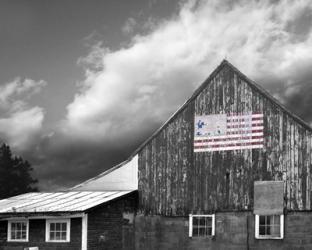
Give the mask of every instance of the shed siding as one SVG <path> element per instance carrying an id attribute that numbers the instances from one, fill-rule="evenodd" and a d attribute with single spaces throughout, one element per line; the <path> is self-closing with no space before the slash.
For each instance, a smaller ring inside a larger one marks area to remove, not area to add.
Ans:
<path id="1" fill-rule="evenodd" d="M 43 219 L 29 220 L 29 242 L 7 242 L 7 221 L 0 221 L 0 250 L 5 250 L 14 249 L 13 247 L 17 247 L 15 249 L 19 249 L 23 250 L 25 246 L 26 247 L 33 247 L 37 246 L 39 249 L 50 250 L 81 250 L 81 218 L 71 218 L 71 229 L 70 242 L 66 243 L 45 242 L 45 232 L 46 220 Z"/>
<path id="2" fill-rule="evenodd" d="M 248 83 L 248 79 L 227 64 L 224 64 L 216 74 L 206 83 L 206 87 L 179 112 L 175 116 L 170 122 L 139 151 L 139 182 L 140 204 L 141 211 L 148 214 L 177 215 L 185 215 L 189 213 L 237 210 L 249 210 L 253 208 L 253 184 L 255 180 L 285 180 L 284 191 L 285 207 L 289 210 L 302 210 L 311 209 L 311 148 L 312 142 L 311 130 L 305 126 L 252 85 Z M 264 112 L 264 148 L 214 152 L 193 153 L 193 126 L 195 114 L 202 115 L 225 113 L 243 113 L 252 112 Z"/>
<path id="3" fill-rule="evenodd" d="M 137 201 L 137 194 L 132 194 L 126 197 L 120 198 L 110 202 L 109 204 L 105 204 L 92 209 L 88 213 L 88 225 L 87 248 L 89 250 L 97 250 L 101 249 L 110 250 L 118 250 L 125 249 L 130 250 L 134 249 L 134 229 L 134 224 L 123 218 L 123 213 L 126 212 L 134 213 L 135 209 L 135 204 Z"/>

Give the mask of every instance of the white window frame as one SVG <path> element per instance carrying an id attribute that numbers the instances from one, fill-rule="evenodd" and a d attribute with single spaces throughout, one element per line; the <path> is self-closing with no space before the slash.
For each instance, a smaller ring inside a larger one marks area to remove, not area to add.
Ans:
<path id="1" fill-rule="evenodd" d="M 46 229 L 45 240 L 46 242 L 59 243 L 66 242 L 70 242 L 70 231 L 71 226 L 70 223 L 70 219 L 46 219 Z M 67 224 L 66 229 L 66 240 L 51 240 L 50 237 L 50 224 L 52 223 L 65 223 Z"/>
<path id="2" fill-rule="evenodd" d="M 29 240 L 29 220 L 25 220 L 25 219 L 23 220 L 8 220 L 7 238 L 7 241 L 10 242 L 28 242 Z M 12 239 L 11 236 L 11 232 L 12 226 L 11 228 L 12 223 L 26 223 L 26 239 Z"/>
<path id="3" fill-rule="evenodd" d="M 211 235 L 209 236 L 214 236 L 215 234 L 215 214 L 203 215 L 197 215 L 189 214 L 189 237 L 193 237 L 193 217 L 208 217 L 212 218 L 212 228 Z"/>
<path id="4" fill-rule="evenodd" d="M 282 214 L 274 214 L 262 215 L 256 214 L 255 217 L 255 238 L 258 239 L 283 239 L 284 237 L 284 215 Z M 272 215 L 279 216 L 280 216 L 280 237 L 266 235 L 264 236 L 259 234 L 259 216 L 274 216 Z"/>

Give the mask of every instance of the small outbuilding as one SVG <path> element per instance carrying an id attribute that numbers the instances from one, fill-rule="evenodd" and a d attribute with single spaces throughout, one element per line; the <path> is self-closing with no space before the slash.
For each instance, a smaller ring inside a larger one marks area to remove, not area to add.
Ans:
<path id="1" fill-rule="evenodd" d="M 128 230 L 132 231 L 133 220 L 133 216 L 136 200 L 136 192 L 130 191 L 78 191 L 56 192 L 29 193 L 5 199 L 0 201 L 0 249 L 3 250 L 50 250 L 54 249 L 61 250 L 87 250 L 109 249 L 121 249 L 121 244 L 128 244 L 124 241 L 134 239 L 123 237 L 123 230 L 127 233 Z"/>

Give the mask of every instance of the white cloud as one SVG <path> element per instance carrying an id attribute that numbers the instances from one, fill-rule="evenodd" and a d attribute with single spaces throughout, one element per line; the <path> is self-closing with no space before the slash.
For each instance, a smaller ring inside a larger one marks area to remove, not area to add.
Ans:
<path id="1" fill-rule="evenodd" d="M 25 99 L 29 99 L 32 95 L 37 93 L 40 92 L 41 88 L 45 86 L 46 82 L 42 80 L 38 81 L 35 81 L 31 79 L 24 79 L 22 82 L 21 78 L 16 78 L 11 82 L 7 83 L 2 86 L 0 86 L 0 103 L 2 107 L 6 105 L 6 107 L 13 102 L 16 102 L 16 99 L 21 97 L 23 95 L 24 100 Z"/>
<path id="2" fill-rule="evenodd" d="M 45 80 L 35 81 L 31 79 L 27 79 L 21 80 L 21 78 L 17 78 L 10 82 L 0 86 L 0 109 L 1 113 L 0 118 L 0 138 L 15 148 L 24 149 L 34 141 L 41 129 L 44 116 L 44 110 L 39 107 L 30 107 L 27 102 L 31 96 L 39 92 L 46 84 Z"/>
<path id="3" fill-rule="evenodd" d="M 44 118 L 44 114 L 42 109 L 38 107 L 34 107 L 24 110 L 13 113 L 8 117 L 4 118 L 0 118 L 0 135 L 3 135 L 9 142 L 12 147 L 23 148 L 31 143 L 30 138 L 37 136 L 42 126 L 42 123 Z"/>
<path id="4" fill-rule="evenodd" d="M 182 6 L 178 16 L 161 22 L 148 35 L 136 35 L 129 46 L 116 51 L 111 51 L 107 48 L 97 47 L 86 57 L 88 62 L 97 66 L 95 71 L 91 66 L 86 69 L 86 79 L 80 91 L 75 97 L 74 101 L 67 106 L 68 112 L 63 127 L 65 132 L 82 138 L 98 140 L 110 138 L 120 139 L 135 133 L 140 133 L 141 129 L 154 122 L 162 121 L 181 104 L 220 62 L 225 57 L 250 77 L 258 80 L 265 75 L 275 80 L 281 81 L 288 79 L 288 87 L 297 80 L 295 76 L 298 69 L 303 65 L 312 65 L 312 41 L 311 30 L 307 30 L 305 35 L 300 35 L 291 28 L 307 13 L 311 13 L 312 5 L 311 0 L 285 1 L 227 1 L 211 0 L 209 1 L 189 1 Z M 308 18 L 303 22 L 311 22 L 312 18 Z"/>

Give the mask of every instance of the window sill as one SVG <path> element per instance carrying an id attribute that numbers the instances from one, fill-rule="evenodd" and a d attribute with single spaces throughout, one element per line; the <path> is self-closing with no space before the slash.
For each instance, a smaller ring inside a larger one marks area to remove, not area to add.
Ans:
<path id="1" fill-rule="evenodd" d="M 260 240 L 273 240 L 271 239 L 276 240 L 281 240 L 284 238 L 282 237 L 276 237 L 270 236 L 267 236 L 263 237 L 255 237 L 255 239 Z"/>
<path id="2" fill-rule="evenodd" d="M 70 243 L 70 241 L 68 240 L 50 240 L 45 242 L 49 243 Z"/>
<path id="3" fill-rule="evenodd" d="M 24 240 L 20 239 L 22 240 L 7 240 L 7 242 L 30 242 L 28 240 Z"/>

